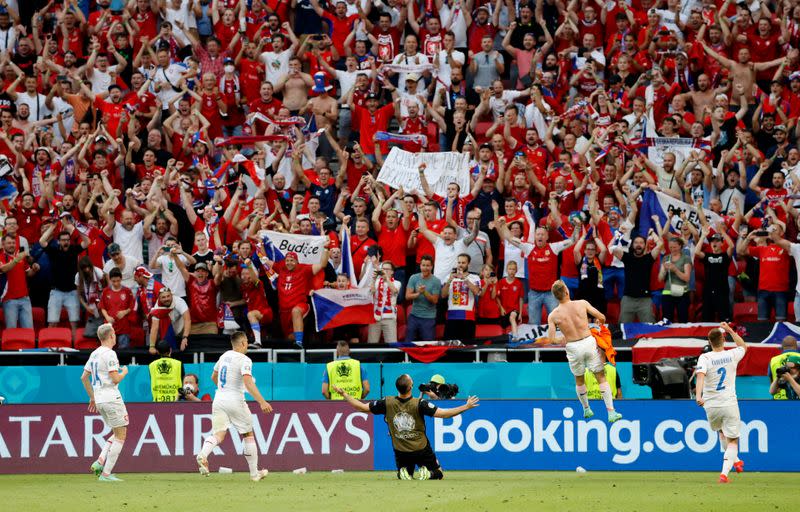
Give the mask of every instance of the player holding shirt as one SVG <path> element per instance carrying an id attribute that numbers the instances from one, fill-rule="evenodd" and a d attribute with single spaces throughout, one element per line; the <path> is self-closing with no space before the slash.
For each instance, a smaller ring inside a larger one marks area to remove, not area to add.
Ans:
<path id="1" fill-rule="evenodd" d="M 718 328 L 712 329 L 708 336 L 712 351 L 702 354 L 698 359 L 696 367 L 696 402 L 705 409 L 710 428 L 718 433 L 724 453 L 722 471 L 719 478 L 719 483 L 728 483 L 728 474 L 733 467 L 737 473 L 743 471 L 744 463 L 738 459 L 738 444 L 740 424 L 740 416 L 735 385 L 737 365 L 744 357 L 747 347 L 743 339 L 726 323 L 722 322 Z M 726 333 L 729 333 L 737 347 L 727 352 L 724 347 Z"/>
<path id="2" fill-rule="evenodd" d="M 273 408 L 261 395 L 252 376 L 252 361 L 246 354 L 248 347 L 248 341 L 245 333 L 238 331 L 231 336 L 232 349 L 225 352 L 216 363 L 211 378 L 217 387 L 212 406 L 212 435 L 206 438 L 200 452 L 196 458 L 200 474 L 204 476 L 209 476 L 208 457 L 216 446 L 223 442 L 229 429 L 232 425 L 244 439 L 243 453 L 248 465 L 251 480 L 258 482 L 269 473 L 266 469 L 258 470 L 258 450 L 254 436 L 252 415 L 244 397 L 245 390 L 257 401 L 261 410 L 269 415 Z"/>
<path id="3" fill-rule="evenodd" d="M 128 421 L 128 414 L 117 386 L 128 373 L 127 367 L 119 368 L 119 361 L 113 348 L 116 343 L 116 335 L 112 324 L 105 323 L 98 327 L 97 334 L 101 346 L 92 352 L 84 368 L 81 381 L 90 399 L 88 409 L 92 413 L 99 412 L 104 421 L 112 430 L 113 434 L 107 441 L 98 458 L 91 466 L 91 470 L 104 482 L 114 482 L 123 481 L 111 473 L 125 443 Z"/>
<path id="4" fill-rule="evenodd" d="M 312 265 L 298 263 L 298 253 L 292 251 L 288 252 L 283 260 L 274 264 L 267 259 L 267 263 L 278 273 L 279 313 L 283 333 L 287 336 L 291 332 L 296 344 L 301 347 L 303 346 L 303 321 L 309 310 L 308 297 L 313 285 L 313 277 L 326 267 L 328 262 L 330 239 L 325 240 L 322 256 L 320 262 Z"/>
<path id="5" fill-rule="evenodd" d="M 584 410 L 584 418 L 591 418 L 594 414 L 589 406 L 587 389 L 584 378 L 587 368 L 594 374 L 599 384 L 599 388 L 608 413 L 608 422 L 613 423 L 621 419 L 622 415 L 614 410 L 612 393 L 604 373 L 604 364 L 596 341 L 589 328 L 588 317 L 592 316 L 600 325 L 606 322 L 605 316 L 584 300 L 572 301 L 566 284 L 558 279 L 552 286 L 551 290 L 559 305 L 548 316 L 548 337 L 551 343 L 555 340 L 556 328 L 563 334 L 568 362 L 575 379 L 578 398 Z"/>

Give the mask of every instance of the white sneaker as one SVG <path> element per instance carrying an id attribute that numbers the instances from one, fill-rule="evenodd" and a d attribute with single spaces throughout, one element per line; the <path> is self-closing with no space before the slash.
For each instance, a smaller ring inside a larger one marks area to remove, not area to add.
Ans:
<path id="1" fill-rule="evenodd" d="M 257 482 L 266 477 L 269 473 L 267 469 L 263 469 L 258 471 L 256 475 L 251 476 L 251 480 L 255 482 Z"/>
<path id="2" fill-rule="evenodd" d="M 196 459 L 198 466 L 199 473 L 203 476 L 209 476 L 208 462 L 206 458 L 199 454 L 198 453 Z"/>

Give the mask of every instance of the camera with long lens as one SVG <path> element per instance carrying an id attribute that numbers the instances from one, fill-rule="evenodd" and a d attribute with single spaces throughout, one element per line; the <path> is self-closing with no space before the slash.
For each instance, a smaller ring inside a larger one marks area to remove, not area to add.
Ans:
<path id="1" fill-rule="evenodd" d="M 195 394 L 195 391 L 193 386 L 189 384 L 188 384 L 178 389 L 178 393 L 180 397 L 180 399 L 187 399 L 187 395 L 194 394 Z"/>
<path id="2" fill-rule="evenodd" d="M 418 389 L 422 392 L 433 392 L 441 399 L 450 399 L 455 397 L 458 393 L 459 389 L 457 384 L 449 384 L 445 383 L 441 384 L 433 382 L 419 384 Z"/>
<path id="3" fill-rule="evenodd" d="M 789 366 L 784 365 L 777 368 L 776 368 L 775 372 L 776 374 L 776 378 L 780 378 L 781 377 L 790 371 L 790 370 Z"/>

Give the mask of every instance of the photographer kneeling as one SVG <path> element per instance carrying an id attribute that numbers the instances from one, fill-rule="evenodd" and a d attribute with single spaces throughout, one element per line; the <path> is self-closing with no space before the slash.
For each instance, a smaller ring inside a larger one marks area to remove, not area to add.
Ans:
<path id="1" fill-rule="evenodd" d="M 784 365 L 776 369 L 776 377 L 771 383 L 769 393 L 774 395 L 781 390 L 785 391 L 787 400 L 796 400 L 800 399 L 800 369 L 800 356 L 793 355 L 788 357 Z"/>
<path id="2" fill-rule="evenodd" d="M 402 480 L 412 480 L 415 467 L 419 467 L 418 480 L 443 479 L 443 473 L 435 454 L 426 435 L 424 416 L 451 418 L 479 405 L 477 397 L 470 397 L 464 405 L 448 409 L 440 408 L 427 400 L 412 397 L 413 381 L 408 374 L 403 374 L 395 380 L 398 395 L 366 403 L 361 402 L 340 389 L 333 387 L 357 411 L 385 416 L 394 450 L 398 478 Z"/>

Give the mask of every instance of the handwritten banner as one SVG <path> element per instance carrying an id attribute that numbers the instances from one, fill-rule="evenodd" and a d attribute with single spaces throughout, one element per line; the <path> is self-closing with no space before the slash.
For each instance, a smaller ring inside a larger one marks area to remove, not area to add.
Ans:
<path id="1" fill-rule="evenodd" d="M 441 196 L 446 197 L 448 184 L 455 183 L 459 185 L 462 196 L 468 194 L 471 186 L 469 172 L 469 155 L 455 152 L 425 153 L 413 153 L 393 147 L 383 165 L 377 179 L 380 182 L 395 188 L 403 187 L 406 191 L 422 190 L 418 169 L 420 164 L 426 163 L 425 176 L 432 191 Z"/>

